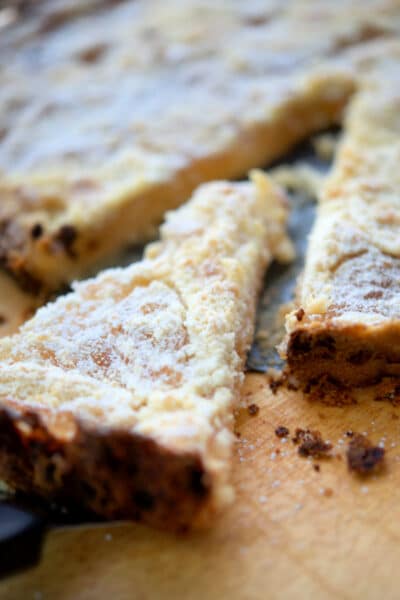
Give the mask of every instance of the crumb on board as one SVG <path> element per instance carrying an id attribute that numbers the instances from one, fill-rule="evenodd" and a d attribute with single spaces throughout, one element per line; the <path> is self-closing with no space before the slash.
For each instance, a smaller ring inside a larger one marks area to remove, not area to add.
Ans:
<path id="1" fill-rule="evenodd" d="M 284 438 L 288 436 L 290 432 L 288 428 L 284 426 L 281 425 L 281 426 L 276 427 L 275 431 L 275 435 L 280 438 Z"/>
<path id="2" fill-rule="evenodd" d="M 270 378 L 269 381 L 269 386 L 273 394 L 275 395 L 278 389 L 283 385 L 283 381 L 281 377 L 280 379 L 274 378 Z"/>
<path id="3" fill-rule="evenodd" d="M 338 136 L 334 134 L 330 133 L 323 133 L 315 136 L 311 139 L 311 143 L 315 152 L 320 159 L 327 161 L 331 161 L 335 154 L 338 143 Z"/>
<path id="4" fill-rule="evenodd" d="M 361 475 L 366 475 L 378 472 L 383 468 L 384 464 L 385 450 L 383 447 L 374 445 L 365 435 L 355 433 L 348 446 L 346 456 L 349 470 Z"/>
<path id="5" fill-rule="evenodd" d="M 297 428 L 293 440 L 294 444 L 299 444 L 298 451 L 299 455 L 305 457 L 330 457 L 330 452 L 332 448 L 332 444 L 330 442 L 324 441 L 319 431 L 306 429 Z"/>
<path id="6" fill-rule="evenodd" d="M 6 317 L 2 314 L 0 314 L 0 326 L 5 325 L 7 321 Z"/>
<path id="7" fill-rule="evenodd" d="M 259 407 L 257 404 L 253 403 L 249 405 L 247 411 L 248 409 L 248 414 L 252 416 L 256 416 L 259 412 Z"/>
<path id="8" fill-rule="evenodd" d="M 328 498 L 333 496 L 333 490 L 330 488 L 322 488 L 321 491 L 321 495 Z"/>
<path id="9" fill-rule="evenodd" d="M 334 406 L 339 407 L 357 404 L 357 400 L 352 390 L 341 383 L 336 379 L 334 379 L 328 375 L 322 375 L 316 380 L 308 381 L 303 390 L 303 391 L 308 397 L 312 401 L 320 402 L 328 406 Z"/>
<path id="10" fill-rule="evenodd" d="M 320 472 L 320 465 L 318 464 L 314 464 L 313 467 L 314 471 L 319 472 Z"/>

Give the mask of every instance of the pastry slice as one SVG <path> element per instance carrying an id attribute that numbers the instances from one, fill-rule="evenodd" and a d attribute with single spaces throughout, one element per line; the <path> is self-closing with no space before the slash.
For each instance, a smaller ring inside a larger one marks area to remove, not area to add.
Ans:
<path id="1" fill-rule="evenodd" d="M 164 528 L 177 529 L 203 522 L 232 498 L 229 476 L 233 437 L 231 430 L 247 353 L 252 339 L 257 298 L 266 266 L 275 258 L 289 260 L 293 251 L 285 234 L 286 210 L 282 197 L 270 180 L 260 173 L 253 174 L 251 183 L 218 182 L 201 187 L 187 205 L 169 215 L 161 230 L 161 241 L 148 246 L 143 260 L 127 268 L 109 270 L 90 280 L 75 285 L 73 292 L 44 307 L 16 335 L 0 341 L 0 477 L 20 489 L 69 504 L 74 502 L 108 518 L 138 519 Z"/>
<path id="2" fill-rule="evenodd" d="M 323 2 L 226 2 L 166 0 L 126 0 L 122 2 L 59 0 L 43 0 L 26 4 L 21 21 L 0 31 L 0 262 L 26 288 L 34 292 L 57 290 L 110 261 L 126 246 L 152 237 L 165 212 L 186 200 L 197 185 L 209 180 L 241 177 L 250 169 L 275 160 L 306 136 L 341 120 L 342 110 L 356 86 L 357 73 L 344 60 L 347 49 L 389 35 L 399 27 L 398 7 L 392 1 L 374 0 L 368 12 L 363 1 L 335 3 Z M 336 56 L 344 58 L 339 69 L 332 65 Z"/>
<path id="3" fill-rule="evenodd" d="M 347 386 L 370 384 L 385 376 L 400 376 L 400 95 L 398 63 L 387 61 L 376 82 L 358 96 L 351 107 L 347 120 L 347 132 L 339 152 L 335 168 L 323 191 L 314 228 L 311 235 L 303 278 L 299 284 L 297 309 L 287 319 L 288 336 L 285 351 L 290 369 L 305 385 L 318 382 L 322 377 Z"/>

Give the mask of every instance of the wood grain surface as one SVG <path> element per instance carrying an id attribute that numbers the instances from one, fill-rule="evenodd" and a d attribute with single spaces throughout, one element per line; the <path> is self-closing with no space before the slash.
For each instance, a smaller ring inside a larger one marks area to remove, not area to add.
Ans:
<path id="1" fill-rule="evenodd" d="M 298 393 L 281 390 L 273 396 L 265 376 L 252 374 L 246 380 L 243 397 L 261 407 L 256 417 L 242 409 L 237 418 L 238 441 L 233 473 L 237 494 L 236 502 L 216 523 L 210 531 L 176 537 L 133 524 L 120 524 L 59 530 L 49 533 L 40 566 L 24 574 L 13 577 L 0 584 L 0 597 L 8 599 L 57 599 L 90 600 L 106 598 L 119 599 L 250 599 L 397 599 L 400 594 L 398 590 L 400 549 L 400 448 L 399 444 L 400 408 L 364 397 L 355 405 L 333 407 L 308 400 Z M 359 432 L 368 432 L 371 441 L 385 443 L 387 467 L 383 474 L 362 480 L 348 472 L 344 456 L 348 439 L 344 433 L 350 429 Z M 300 457 L 292 440 L 282 441 L 273 432 L 278 425 L 286 425 L 293 435 L 295 427 L 316 428 L 334 444 L 333 458 L 318 461 L 320 472 L 314 469 L 312 460 Z"/>

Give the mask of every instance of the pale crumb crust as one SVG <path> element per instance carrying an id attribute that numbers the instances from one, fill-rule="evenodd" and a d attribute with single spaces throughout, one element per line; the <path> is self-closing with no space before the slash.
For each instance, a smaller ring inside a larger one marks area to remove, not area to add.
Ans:
<path id="1" fill-rule="evenodd" d="M 323 0 L 269 1 L 226 2 L 165 0 L 100 1 L 43 0 L 29 4 L 18 23 L 2 30 L 0 41 L 0 218 L 0 262 L 26 288 L 37 293 L 55 290 L 91 272 L 125 247 L 153 236 L 165 212 L 184 202 L 200 182 L 244 176 L 249 169 L 272 162 L 308 135 L 341 121 L 343 109 L 358 83 L 360 69 L 353 64 L 352 51 L 379 43 L 398 35 L 400 22 L 397 0 L 373 0 L 366 11 L 364 0 L 330 3 Z"/>
<path id="2" fill-rule="evenodd" d="M 313 147 L 315 152 L 320 159 L 324 161 L 333 161 L 338 144 L 339 137 L 337 133 L 323 133 L 317 135 L 312 138 L 311 143 Z"/>
<path id="3" fill-rule="evenodd" d="M 400 159 L 400 48 L 392 50 L 353 101 L 346 122 L 346 134 L 340 146 L 336 164 L 323 189 L 315 225 L 310 238 L 304 273 L 299 284 L 296 309 L 287 317 L 287 340 L 283 352 L 287 357 L 289 370 L 307 387 L 327 378 L 334 383 L 347 386 L 359 386 L 374 383 L 387 376 L 394 377 L 394 382 L 400 375 L 400 239 L 399 235 L 400 215 L 400 174 L 398 166 Z"/>
<path id="4" fill-rule="evenodd" d="M 295 192 L 302 193 L 312 198 L 317 198 L 321 189 L 324 178 L 323 173 L 317 168 L 307 163 L 299 162 L 292 165 L 282 165 L 269 170 L 268 173 L 277 184 L 290 190 Z"/>
<path id="5" fill-rule="evenodd" d="M 275 258 L 286 262 L 293 257 L 293 249 L 285 233 L 287 214 L 286 199 L 271 180 L 259 172 L 252 173 L 252 182 L 238 183 L 219 182 L 202 186 L 184 207 L 169 214 L 161 230 L 160 241 L 147 247 L 144 260 L 124 269 L 110 269 L 92 280 L 75 284 L 73 292 L 44 307 L 13 336 L 0 341 L 0 477 L 17 488 L 66 503 L 75 503 L 108 518 L 138 519 L 159 527 L 178 529 L 205 524 L 233 498 L 230 477 L 233 414 L 243 378 L 244 362 L 253 337 L 256 305 L 266 266 Z"/>

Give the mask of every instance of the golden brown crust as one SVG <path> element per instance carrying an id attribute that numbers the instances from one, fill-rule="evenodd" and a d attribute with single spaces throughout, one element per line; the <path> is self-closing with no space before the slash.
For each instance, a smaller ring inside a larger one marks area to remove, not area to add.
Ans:
<path id="1" fill-rule="evenodd" d="M 30 410 L 23 412 L 19 406 L 18 411 L 3 407 L 0 411 L 0 468 L 2 475 L 10 484 L 18 489 L 44 497 L 48 500 L 60 501 L 65 506 L 79 506 L 111 519 L 132 519 L 167 529 L 177 531 L 195 525 L 208 501 L 209 491 L 201 459 L 193 453 L 174 453 L 146 437 L 127 431 L 90 428 L 74 420 L 76 432 L 72 439 L 63 441 L 53 435 L 37 413 Z"/>

